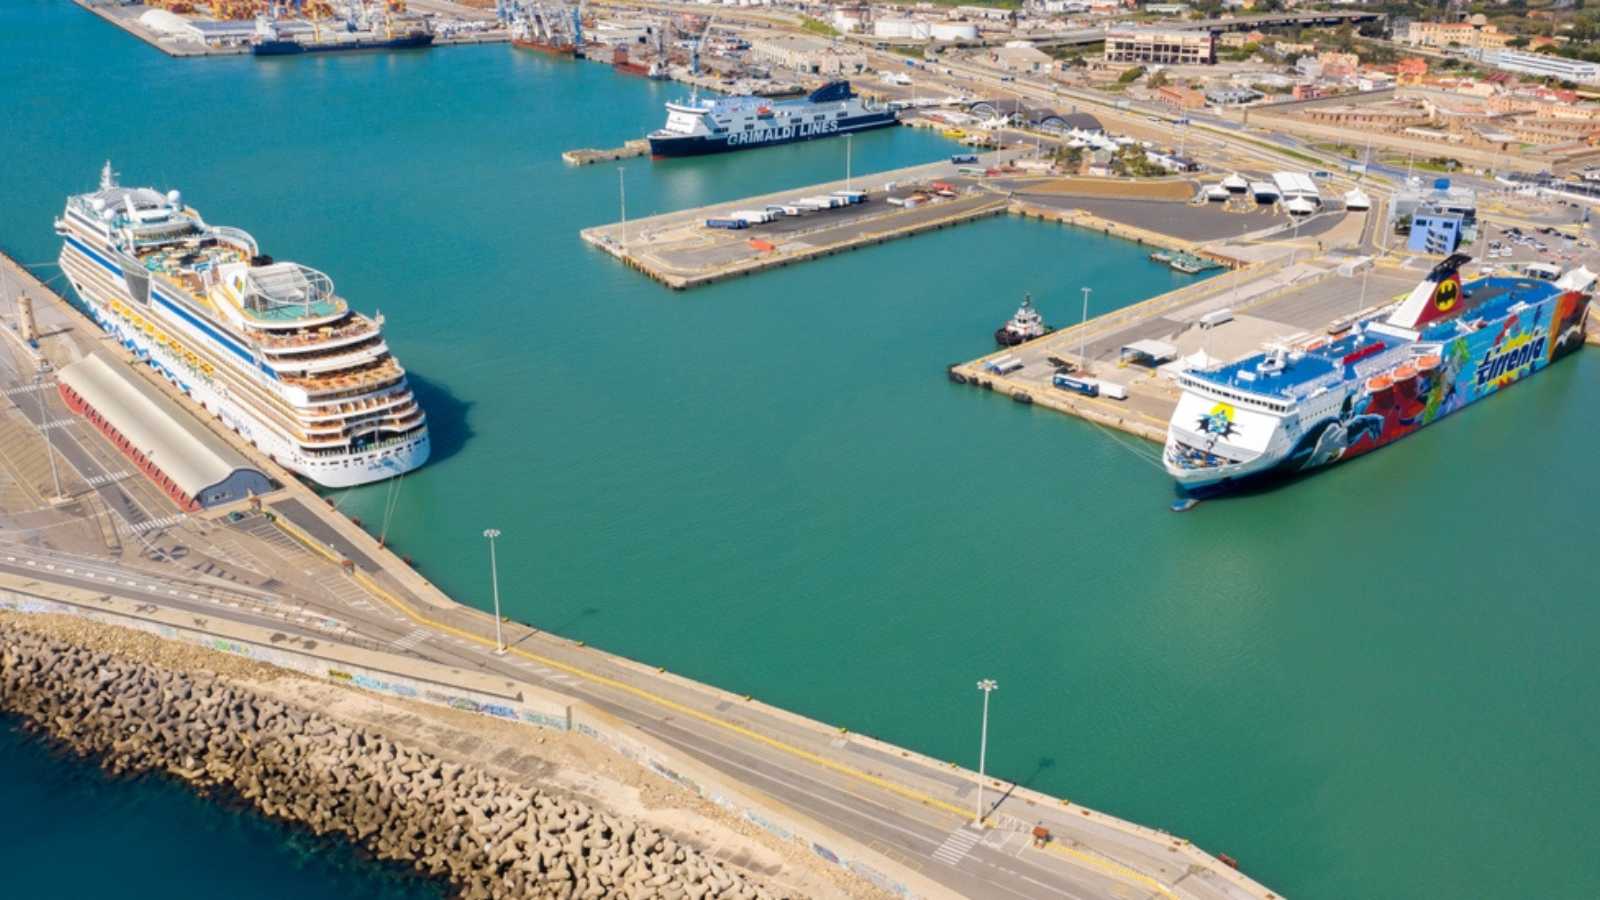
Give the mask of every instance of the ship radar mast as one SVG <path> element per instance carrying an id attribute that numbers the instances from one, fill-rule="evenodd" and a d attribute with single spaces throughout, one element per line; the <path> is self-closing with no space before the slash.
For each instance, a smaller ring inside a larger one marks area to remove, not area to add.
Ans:
<path id="1" fill-rule="evenodd" d="M 112 165 L 108 159 L 102 169 L 99 186 L 101 190 L 107 190 L 118 186 L 117 178 L 119 174 L 113 170 Z"/>

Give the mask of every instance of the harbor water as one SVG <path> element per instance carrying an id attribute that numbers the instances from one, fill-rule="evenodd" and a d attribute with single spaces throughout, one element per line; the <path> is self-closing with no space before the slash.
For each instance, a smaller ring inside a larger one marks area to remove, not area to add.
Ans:
<path id="1" fill-rule="evenodd" d="M 12 0 L 0 8 L 0 120 L 6 123 L 1 246 L 30 263 L 55 259 L 50 223 L 68 193 L 91 189 L 107 157 L 130 183 L 177 187 L 210 220 L 250 229 L 270 254 L 324 268 L 358 308 L 385 314 L 387 336 L 431 416 L 435 461 L 404 480 L 336 496 L 450 594 L 488 604 L 486 527 L 499 528 L 500 584 L 509 616 L 820 719 L 969 765 L 976 760 L 980 678 L 995 678 L 988 761 L 992 773 L 1227 851 L 1261 882 L 1294 898 L 1600 897 L 1600 866 L 1588 825 L 1600 792 L 1592 651 L 1600 615 L 1585 550 L 1593 525 L 1589 449 L 1600 443 L 1600 356 L 1590 351 L 1389 449 L 1275 491 L 1168 513 L 1172 491 L 1148 444 L 945 380 L 945 365 L 978 356 L 1027 291 L 1055 326 L 1077 320 L 1084 286 L 1097 313 L 1190 281 L 1146 260 L 1146 248 L 1057 225 L 1003 217 L 677 294 L 581 244 L 577 230 L 619 218 L 618 165 L 564 167 L 563 149 L 618 146 L 662 121 L 661 102 L 686 90 L 498 45 L 300 59 L 170 59 L 63 0 Z M 224 859 L 249 852 L 272 895 L 322 896 L 336 866 L 342 896 L 404 895 L 389 870 L 318 847 L 312 863 L 279 864 L 298 838 L 144 785 L 105 785 L 91 765 L 49 757 L 7 736 L 0 779 L 0 814 L 95 818 L 94 827 L 31 829 L 0 845 L 0 865 L 26 883 L 50 884 L 66 854 L 95 854 L 126 894 L 155 895 L 176 876 L 145 863 L 180 845 Z M 688 160 L 622 162 L 629 218 L 843 177 L 846 147 L 833 140 Z M 855 173 L 938 159 L 954 146 L 930 132 L 892 128 L 854 139 Z M 64 806 L 33 798 L 40 780 L 80 798 Z"/>

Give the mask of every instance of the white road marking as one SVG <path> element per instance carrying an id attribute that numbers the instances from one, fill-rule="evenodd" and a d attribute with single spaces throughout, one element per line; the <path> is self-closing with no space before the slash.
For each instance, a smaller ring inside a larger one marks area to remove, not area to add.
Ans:
<path id="1" fill-rule="evenodd" d="M 931 854 L 932 858 L 941 862 L 954 866 L 958 864 L 965 858 L 972 848 L 981 839 L 982 833 L 967 827 L 957 829 L 949 835 L 942 845 Z"/>

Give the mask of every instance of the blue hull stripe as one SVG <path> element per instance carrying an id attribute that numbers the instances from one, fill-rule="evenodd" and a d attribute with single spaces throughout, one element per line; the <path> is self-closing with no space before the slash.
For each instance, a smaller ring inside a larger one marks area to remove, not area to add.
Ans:
<path id="1" fill-rule="evenodd" d="M 225 348 L 252 367 L 258 368 L 274 379 L 278 377 L 271 369 L 257 363 L 252 355 L 236 342 L 221 334 L 208 324 L 184 308 L 176 302 L 164 296 L 152 287 L 151 296 L 165 308 L 202 332 L 211 339 Z"/>
<path id="2" fill-rule="evenodd" d="M 108 261 L 96 251 L 72 236 L 66 236 L 65 240 L 74 247 L 111 273 L 120 279 L 123 275 L 121 268 Z"/>
<path id="3" fill-rule="evenodd" d="M 253 368 L 257 368 L 275 380 L 279 377 L 273 370 L 263 364 L 259 364 L 252 355 L 235 341 L 225 336 L 174 301 L 164 296 L 151 285 L 151 297 L 156 300 L 166 309 L 203 333 L 213 341 L 226 349 Z M 108 261 L 97 252 L 74 237 L 68 235 L 64 240 L 121 280 L 123 276 L 122 270 Z"/>

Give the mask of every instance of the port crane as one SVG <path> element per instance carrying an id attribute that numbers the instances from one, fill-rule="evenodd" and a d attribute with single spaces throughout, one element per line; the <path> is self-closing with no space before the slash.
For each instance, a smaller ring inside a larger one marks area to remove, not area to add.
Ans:
<path id="1" fill-rule="evenodd" d="M 566 4 L 538 2 L 525 3 L 514 0 L 499 0 L 496 7 L 497 19 L 510 30 L 515 40 L 534 42 L 554 47 L 570 46 L 575 50 L 581 50 L 583 43 L 581 11 L 581 4 L 568 8 Z"/>
<path id="2" fill-rule="evenodd" d="M 695 75 L 700 75 L 700 50 L 702 43 L 709 34 L 715 20 L 714 14 L 708 18 L 705 26 L 698 35 L 693 38 L 690 44 L 690 74 Z"/>

